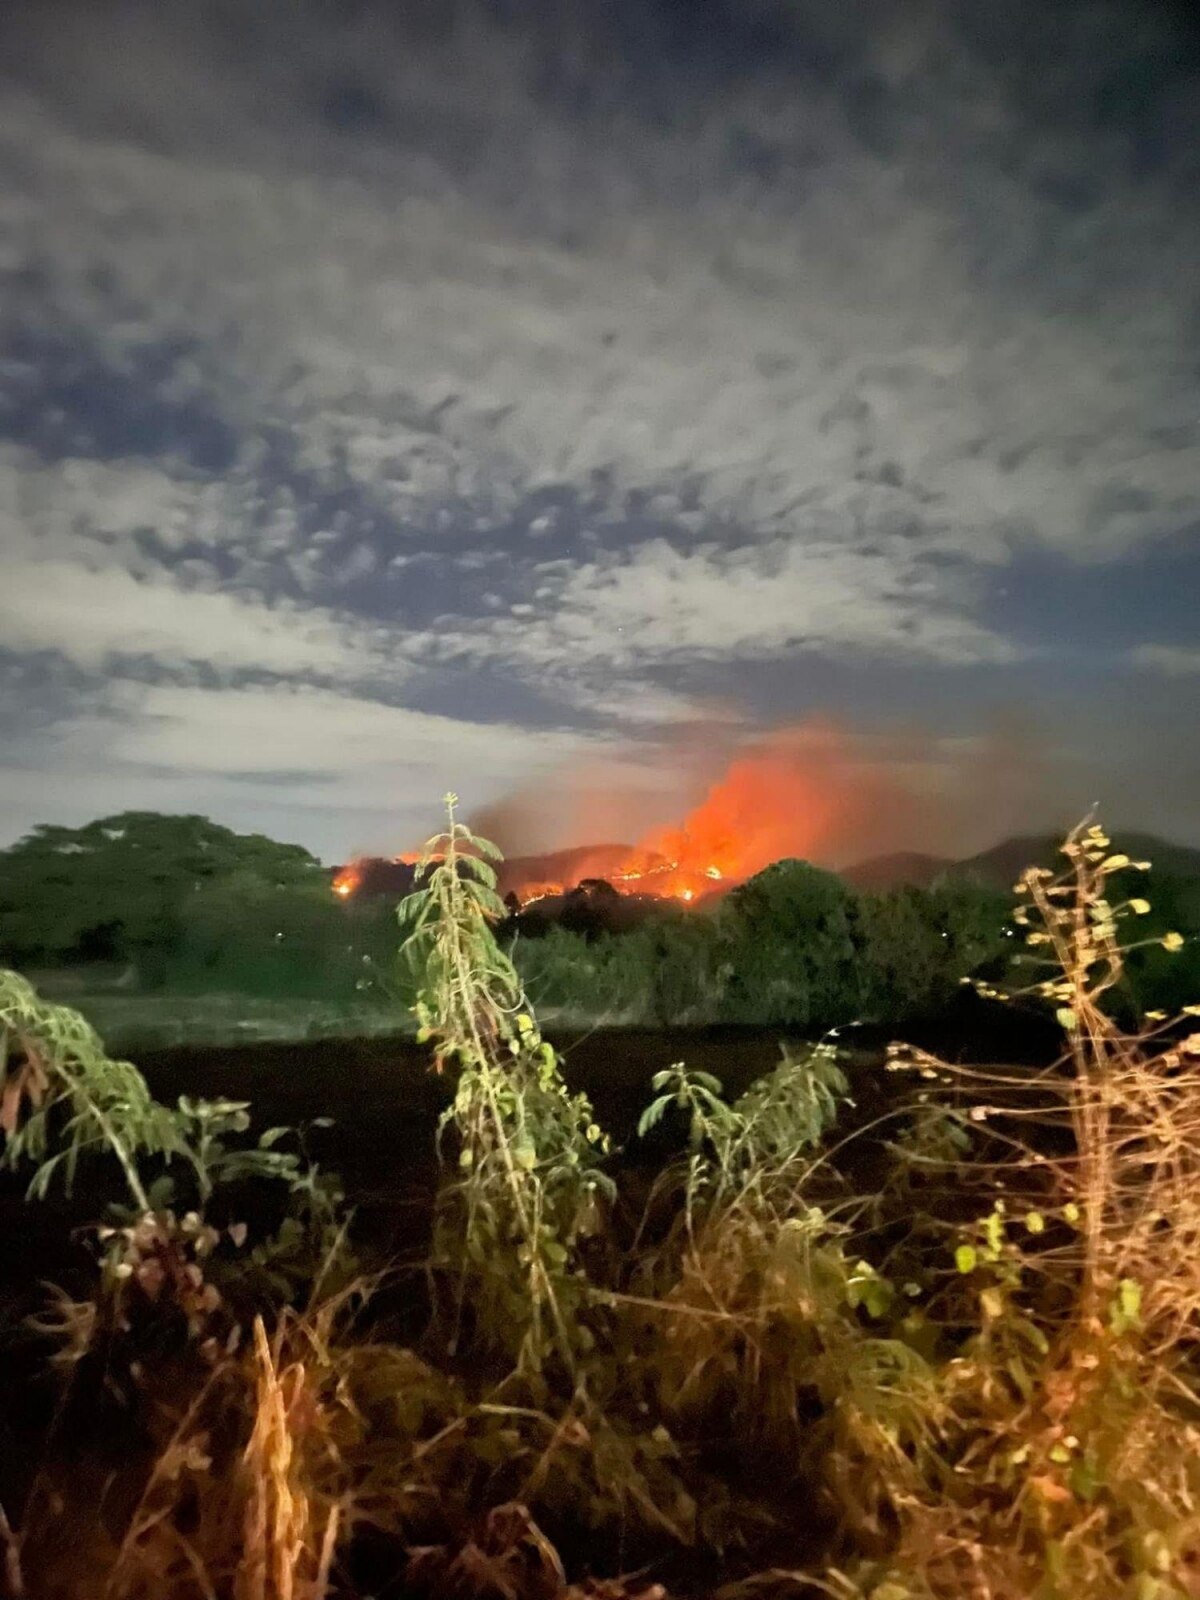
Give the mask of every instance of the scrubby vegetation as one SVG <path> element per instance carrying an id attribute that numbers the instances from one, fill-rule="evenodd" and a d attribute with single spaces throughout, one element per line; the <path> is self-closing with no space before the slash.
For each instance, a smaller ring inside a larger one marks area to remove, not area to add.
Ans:
<path id="1" fill-rule="evenodd" d="M 77 829 L 41 828 L 0 856 L 0 961 L 37 978 L 46 991 L 67 999 L 75 988 L 80 1008 L 143 1046 L 165 1037 L 228 1032 L 228 996 L 241 1000 L 239 1019 L 284 1036 L 377 1031 L 406 1025 L 412 994 L 395 968 L 394 900 L 367 892 L 342 899 L 331 892 L 331 876 L 307 851 L 256 836 L 241 836 L 201 818 L 127 812 Z M 1014 945 L 1008 890 L 969 874 L 881 893 L 856 891 L 835 875 L 792 859 L 775 864 L 723 897 L 693 909 L 665 900 L 628 924 L 607 914 L 617 893 L 582 894 L 555 917 L 499 910 L 495 931 L 546 1026 L 556 1030 L 600 1027 L 781 1026 L 817 1037 L 830 1028 L 864 1020 L 893 1029 L 945 1011 L 965 974 L 999 979 Z M 1200 988 L 1200 944 L 1174 962 L 1157 945 L 1132 957 L 1119 995 L 1128 1021 L 1141 1010 L 1174 1010 Z M 1144 885 L 1156 931 L 1200 932 L 1200 877 L 1171 868 Z"/>
<path id="2" fill-rule="evenodd" d="M 1046 1008 L 1062 1030 L 1062 1057 L 1050 1071 L 956 1067 L 902 1044 L 888 1052 L 884 1111 L 865 1120 L 850 1098 L 849 1065 L 827 1044 L 795 1049 L 737 1099 L 684 1061 L 658 1075 L 634 1143 L 658 1152 L 657 1167 L 611 1148 L 587 1100 L 567 1088 L 510 956 L 500 947 L 491 848 L 457 821 L 452 805 L 401 913 L 402 952 L 431 1066 L 448 1084 L 438 1148 L 443 1176 L 423 1261 L 407 1267 L 354 1258 L 356 1228 L 294 1134 L 273 1128 L 252 1139 L 245 1104 L 153 1100 L 135 1067 L 109 1058 L 90 1026 L 8 973 L 0 983 L 0 1128 L 31 1220 L 73 1186 L 104 1214 L 72 1276 L 33 1316 L 41 1376 L 15 1380 L 54 1397 L 46 1411 L 8 1406 L 10 1457 L 1 1525 L 9 1590 L 20 1596 L 273 1600 L 381 1594 L 443 1597 L 832 1596 L 855 1600 L 1184 1600 L 1200 1591 L 1200 1047 L 1192 1008 L 1129 1028 L 1121 995 L 1127 961 L 1178 954 L 1178 931 L 1156 929 L 1130 862 L 1090 823 L 1065 840 L 1059 873 L 1032 868 L 1017 886 L 1024 1003 Z M 812 881 L 831 957 L 788 944 L 787 867 L 730 904 L 731 920 L 779 934 L 762 962 L 765 991 L 804 996 L 817 1014 L 828 972 L 855 983 L 852 901 Z M 919 973 L 921 903 L 898 898 L 890 907 Z"/>
<path id="3" fill-rule="evenodd" d="M 979 885 L 947 883 L 925 890 L 907 888 L 880 895 L 855 894 L 836 876 L 795 860 L 774 865 L 730 893 L 710 914 L 669 912 L 661 922 L 621 934 L 586 935 L 555 926 L 538 938 L 517 938 L 513 954 L 528 990 L 543 1010 L 579 1022 L 611 1021 L 641 1025 L 673 1026 L 718 1023 L 788 1026 L 815 1034 L 863 1018 L 889 1024 L 943 1008 L 965 975 L 1004 961 L 1009 952 L 1008 898 Z"/>
<path id="4" fill-rule="evenodd" d="M 242 836 L 200 817 L 125 812 L 76 829 L 43 826 L 0 855 L 0 956 L 21 971 L 89 978 L 102 993 L 191 995 L 228 992 L 284 1000 L 350 1001 L 363 995 L 362 981 L 375 959 L 386 964 L 395 940 L 391 908 L 376 902 L 344 907 L 330 892 L 330 876 L 306 850 L 257 836 Z"/>

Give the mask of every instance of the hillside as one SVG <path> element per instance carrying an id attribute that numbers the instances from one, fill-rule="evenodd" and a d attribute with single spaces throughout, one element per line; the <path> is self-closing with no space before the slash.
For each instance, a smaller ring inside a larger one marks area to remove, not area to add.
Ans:
<path id="1" fill-rule="evenodd" d="M 846 870 L 842 875 L 856 889 L 876 893 L 907 885 L 926 887 L 940 876 L 972 880 L 1007 890 L 1029 865 L 1055 866 L 1060 843 L 1059 835 L 1014 836 L 976 855 L 955 862 L 917 853 L 905 853 L 873 858 Z M 1185 879 L 1200 878 L 1200 849 L 1176 844 L 1154 835 L 1133 831 L 1116 830 L 1114 834 L 1115 846 L 1134 859 L 1147 859 L 1159 875 Z"/>
<path id="2" fill-rule="evenodd" d="M 927 887 L 937 878 L 954 867 L 953 860 L 918 852 L 898 852 L 869 859 L 842 871 L 841 876 L 856 891 L 873 893 L 886 892 L 899 886 Z"/>

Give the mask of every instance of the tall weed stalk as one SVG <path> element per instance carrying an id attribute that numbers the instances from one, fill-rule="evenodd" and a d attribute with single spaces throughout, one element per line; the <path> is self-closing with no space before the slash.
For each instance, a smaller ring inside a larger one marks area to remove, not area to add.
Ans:
<path id="1" fill-rule="evenodd" d="M 894 1062 L 956 1086 L 980 1127 L 999 1124 L 1010 1155 L 999 1165 L 993 1210 L 960 1238 L 941 1302 L 951 1320 L 970 1327 L 938 1372 L 947 1417 L 942 1433 L 946 1469 L 905 1502 L 890 1570 L 860 1575 L 853 1592 L 942 1599 L 968 1594 L 981 1600 L 1180 1600 L 1200 1593 L 1200 1034 L 1187 1027 L 1195 1006 L 1169 1026 L 1155 1016 L 1131 1034 L 1115 1020 L 1108 1001 L 1122 984 L 1126 953 L 1140 943 L 1125 932 L 1150 910 L 1129 877 L 1149 864 L 1131 862 L 1089 818 L 1064 840 L 1062 872 L 1031 868 L 1018 883 L 1017 923 L 1026 929 L 1027 960 L 1042 971 L 1020 994 L 1053 1006 L 1065 1035 L 1064 1056 L 1052 1071 L 1023 1086 L 1042 1131 L 1021 1139 L 1022 1086 L 1012 1073 L 964 1072 L 913 1051 L 897 1051 Z M 1160 941 L 1171 951 L 1183 943 L 1170 933 Z"/>
<path id="2" fill-rule="evenodd" d="M 455 819 L 456 796 L 446 796 L 447 827 L 426 844 L 418 868 L 418 888 L 401 905 L 402 953 L 418 985 L 414 1009 L 422 1038 L 432 1041 L 436 1068 L 456 1074 L 453 1102 L 443 1118 L 441 1133 L 453 1133 L 457 1171 L 440 1198 L 436 1259 L 459 1279 L 451 1343 L 458 1348 L 468 1310 L 481 1341 L 517 1358 L 518 1364 L 539 1371 L 551 1355 L 569 1372 L 590 1336 L 581 1312 L 586 1296 L 578 1244 L 598 1223 L 598 1206 L 612 1187 L 599 1166 L 607 1145 L 586 1097 L 566 1089 L 557 1054 L 539 1033 L 512 963 L 498 945 L 492 926 L 506 914 L 496 890 L 497 848 Z"/>

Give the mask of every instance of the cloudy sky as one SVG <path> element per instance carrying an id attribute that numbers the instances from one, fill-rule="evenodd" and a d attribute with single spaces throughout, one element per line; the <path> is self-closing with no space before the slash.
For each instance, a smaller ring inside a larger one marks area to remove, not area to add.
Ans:
<path id="1" fill-rule="evenodd" d="M 515 787 L 547 796 L 547 843 L 574 827 L 564 773 L 611 796 L 613 827 L 668 820 L 740 739 L 821 714 L 873 750 L 913 728 L 936 764 L 1016 726 L 1037 753 L 1039 806 L 1072 812 L 1100 798 L 1110 818 L 1200 843 L 1200 37 L 1188 6 L 1129 0 L 377 0 L 90 0 L 10 4 L 0 13 L 0 843 L 40 820 L 77 821 L 129 806 L 195 811 L 307 843 L 329 860 L 422 837 L 447 786 L 483 806 Z"/>

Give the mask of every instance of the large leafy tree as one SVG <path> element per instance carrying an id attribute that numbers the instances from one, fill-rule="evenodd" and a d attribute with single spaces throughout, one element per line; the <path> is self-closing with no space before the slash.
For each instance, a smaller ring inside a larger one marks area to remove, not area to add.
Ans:
<path id="1" fill-rule="evenodd" d="M 870 1009 L 876 1020 L 893 1023 L 915 1014 L 933 1011 L 949 1003 L 964 977 L 1010 951 L 1005 936 L 1011 908 L 1008 896 L 991 887 L 971 882 L 943 881 L 927 890 L 905 887 L 879 895 L 864 896 L 861 903 L 861 922 L 864 938 L 864 958 L 872 989 Z"/>
<path id="2" fill-rule="evenodd" d="M 177 949 L 192 900 L 235 878 L 271 893 L 323 888 L 326 876 L 318 860 L 298 846 L 279 844 L 261 835 L 240 835 L 201 816 L 172 816 L 149 812 L 127 812 L 74 828 L 42 825 L 0 856 L 0 950 L 10 961 L 55 963 L 93 959 L 133 962 L 152 980 Z"/>
<path id="3" fill-rule="evenodd" d="M 789 1024 L 804 1028 L 825 1027 L 857 1016 L 867 996 L 860 950 L 856 896 L 838 877 L 798 860 L 783 860 L 770 866 L 731 893 L 718 914 L 729 974 L 723 1002 L 729 1021 Z"/>

